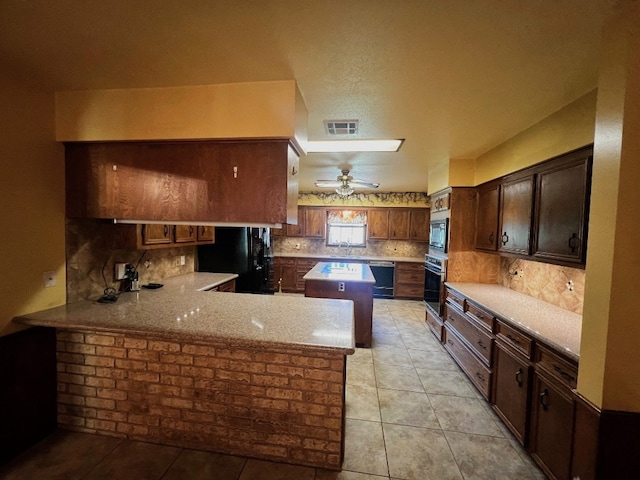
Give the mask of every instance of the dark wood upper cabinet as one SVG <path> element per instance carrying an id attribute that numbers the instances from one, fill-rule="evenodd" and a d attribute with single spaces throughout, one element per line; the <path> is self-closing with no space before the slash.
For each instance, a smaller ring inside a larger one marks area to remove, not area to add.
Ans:
<path id="1" fill-rule="evenodd" d="M 298 237 L 303 237 L 305 233 L 305 207 L 298 207 L 297 218 L 297 224 L 292 224 L 290 223 L 286 225 L 286 232 L 287 236 Z"/>
<path id="2" fill-rule="evenodd" d="M 410 210 L 410 240 L 415 241 L 422 241 L 427 242 L 429 239 L 429 232 L 430 210 L 425 208 L 414 208 Z"/>
<path id="3" fill-rule="evenodd" d="M 66 177 L 66 208 L 68 217 L 166 221 L 207 222 L 283 223 L 294 219 L 297 209 L 297 156 L 287 140 L 241 141 L 127 142 L 65 143 Z"/>
<path id="4" fill-rule="evenodd" d="M 502 252 L 525 255 L 530 255 L 531 222 L 532 218 L 534 185 L 534 175 L 528 175 L 506 180 L 502 183 L 502 196 L 500 204 L 500 234 L 498 251 Z"/>
<path id="5" fill-rule="evenodd" d="M 304 233 L 305 237 L 318 238 L 325 238 L 325 234 L 327 219 L 326 209 L 322 207 L 304 207 L 305 212 L 304 219 Z"/>
<path id="6" fill-rule="evenodd" d="M 586 243 L 591 176 L 591 156 L 583 151 L 570 156 L 565 160 L 538 174 L 537 181 L 533 255 L 542 259 L 571 263 L 584 263 L 586 255 Z"/>
<path id="7" fill-rule="evenodd" d="M 389 237 L 389 209 L 385 208 L 381 208 L 379 209 L 369 209 L 367 213 L 367 235 L 370 240 L 387 240 Z"/>
<path id="8" fill-rule="evenodd" d="M 483 250 L 496 251 L 498 244 L 499 200 L 500 202 L 500 183 L 494 182 L 478 187 L 477 192 L 476 228 L 475 233 L 475 248 Z"/>
<path id="9" fill-rule="evenodd" d="M 410 210 L 406 208 L 389 208 L 389 240 L 409 240 L 410 236 Z"/>

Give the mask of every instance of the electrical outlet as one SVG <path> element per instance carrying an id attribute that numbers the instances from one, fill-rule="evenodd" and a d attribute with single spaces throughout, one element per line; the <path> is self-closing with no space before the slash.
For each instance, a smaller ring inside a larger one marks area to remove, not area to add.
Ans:
<path id="1" fill-rule="evenodd" d="M 180 265 L 180 256 L 176 256 L 175 259 L 174 265 L 177 267 L 181 266 Z"/>
<path id="2" fill-rule="evenodd" d="M 566 284 L 566 286 L 569 291 L 573 291 L 574 289 L 574 284 L 572 280 L 569 280 Z"/>
<path id="3" fill-rule="evenodd" d="M 54 271 L 43 272 L 43 280 L 45 288 L 48 288 L 56 286 L 56 272 Z"/>
<path id="4" fill-rule="evenodd" d="M 338 282 L 338 292 L 344 292 L 345 290 L 345 282 Z"/>
<path id="5" fill-rule="evenodd" d="M 185 255 L 181 255 L 180 258 L 180 265 L 183 266 L 187 263 L 186 262 Z"/>
<path id="6" fill-rule="evenodd" d="M 521 278 L 523 277 L 523 270 L 524 269 L 520 268 L 517 273 L 518 277 Z"/>

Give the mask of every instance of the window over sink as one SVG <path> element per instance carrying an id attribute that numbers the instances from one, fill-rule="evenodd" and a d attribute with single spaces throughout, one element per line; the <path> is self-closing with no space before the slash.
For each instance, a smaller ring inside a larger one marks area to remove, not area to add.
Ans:
<path id="1" fill-rule="evenodd" d="M 338 210 L 327 212 L 327 246 L 342 246 L 347 245 L 353 247 L 366 247 L 366 234 L 367 216 L 366 211 L 354 210 Z"/>

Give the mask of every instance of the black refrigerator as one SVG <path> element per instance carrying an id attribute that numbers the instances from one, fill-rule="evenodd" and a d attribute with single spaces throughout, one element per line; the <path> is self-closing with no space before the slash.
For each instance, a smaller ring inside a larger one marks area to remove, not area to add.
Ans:
<path id="1" fill-rule="evenodd" d="M 273 285 L 270 285 L 269 276 L 272 260 L 269 228 L 235 227 L 215 227 L 215 243 L 206 245 L 199 245 L 197 255 L 197 271 L 202 272 L 229 273 L 236 273 L 240 276 L 236 280 L 236 292 L 267 294 L 274 292 Z"/>

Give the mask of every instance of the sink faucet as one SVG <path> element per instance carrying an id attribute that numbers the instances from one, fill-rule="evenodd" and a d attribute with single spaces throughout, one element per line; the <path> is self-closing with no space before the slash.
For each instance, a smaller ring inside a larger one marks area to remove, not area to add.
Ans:
<path id="1" fill-rule="evenodd" d="M 339 247 L 339 248 L 344 246 L 345 248 L 345 252 L 346 256 L 349 256 L 351 253 L 351 247 L 350 242 L 340 242 Z"/>

